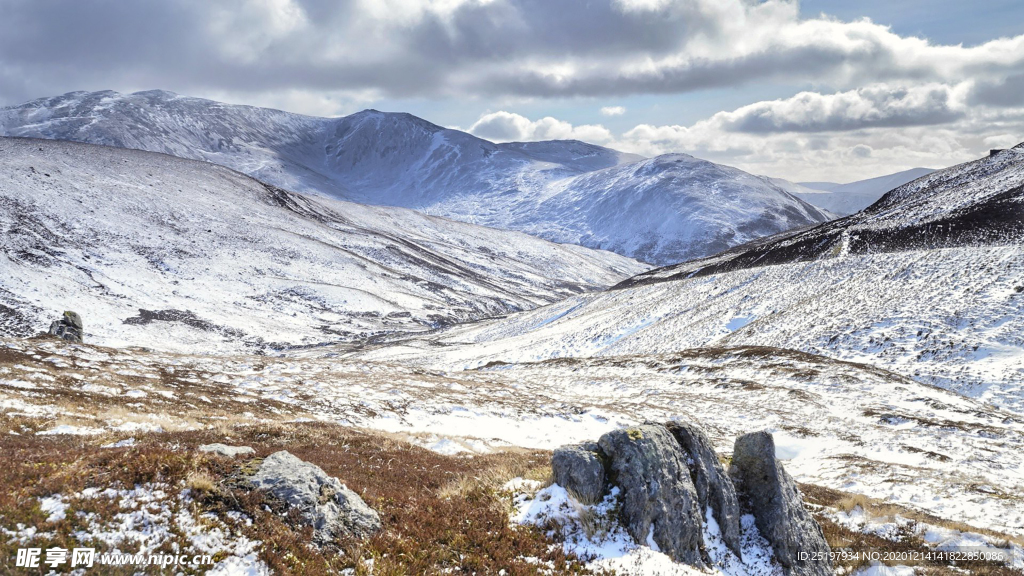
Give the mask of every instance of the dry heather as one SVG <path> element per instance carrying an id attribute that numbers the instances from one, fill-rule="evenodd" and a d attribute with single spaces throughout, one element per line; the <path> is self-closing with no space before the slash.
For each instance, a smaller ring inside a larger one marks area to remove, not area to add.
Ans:
<path id="1" fill-rule="evenodd" d="M 69 548 L 83 545 L 72 535 L 83 528 L 83 516 L 111 517 L 119 511 L 115 500 L 76 501 L 63 520 L 50 523 L 38 500 L 56 494 L 79 494 L 87 488 L 125 488 L 156 483 L 191 489 L 193 517 L 211 513 L 223 518 L 233 511 L 248 515 L 253 523 L 233 525 L 244 536 L 262 542 L 258 556 L 278 574 L 333 574 L 348 567 L 365 574 L 372 559 L 373 574 L 425 574 L 446 571 L 483 574 L 532 574 L 538 572 L 538 562 L 558 568 L 558 573 L 588 573 L 577 559 L 567 556 L 537 529 L 509 524 L 509 501 L 499 486 L 515 475 L 540 475 L 547 469 L 548 453 L 508 452 L 470 458 L 445 456 L 383 436 L 331 425 L 308 423 L 285 425 L 261 425 L 235 428 L 229 438 L 214 430 L 147 434 L 134 447 L 101 448 L 116 437 L 40 437 L 7 435 L 0 446 L 0 483 L 9 488 L 0 493 L 0 525 L 11 527 L 20 524 L 50 535 L 34 540 L 32 546 Z M 380 513 L 385 530 L 363 543 L 339 541 L 336 549 L 319 550 L 309 547 L 310 529 L 300 529 L 261 493 L 248 490 L 240 480 L 242 471 L 256 462 L 245 459 L 233 460 L 197 452 L 197 445 L 216 441 L 253 446 L 260 458 L 283 448 L 339 477 Z M 17 543 L 0 542 L 0 572 L 13 574 Z"/>

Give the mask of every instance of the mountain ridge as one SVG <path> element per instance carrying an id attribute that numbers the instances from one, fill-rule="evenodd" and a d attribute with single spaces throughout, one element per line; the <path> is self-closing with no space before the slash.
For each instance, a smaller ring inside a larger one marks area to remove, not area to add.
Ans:
<path id="1" fill-rule="evenodd" d="M 0 110 L 0 134 L 69 140 L 159 152 L 221 164 L 287 190 L 317 194 L 369 204 L 398 206 L 495 228 L 518 230 L 553 241 L 616 250 L 628 256 L 664 265 L 714 253 L 726 243 L 740 243 L 788 229 L 825 221 L 831 216 L 764 179 L 733 169 L 729 178 L 720 182 L 709 175 L 715 170 L 675 172 L 660 179 L 648 173 L 646 181 L 624 181 L 616 168 L 650 160 L 594 145 L 570 141 L 495 143 L 406 114 L 367 110 L 339 118 L 320 118 L 255 107 L 225 104 L 156 90 L 125 95 L 109 91 L 68 93 Z M 717 200 L 738 203 L 748 196 L 757 200 L 751 209 L 729 211 L 730 221 L 705 218 Z M 615 203 L 620 192 L 644 187 L 649 212 L 630 211 L 629 202 Z M 608 226 L 617 219 L 630 225 Z M 650 242 L 657 235 L 663 242 Z"/>
<path id="2" fill-rule="evenodd" d="M 935 171 L 935 169 L 917 167 L 894 173 L 844 184 L 822 183 L 796 183 L 805 190 L 790 190 L 798 197 L 816 206 L 826 209 L 839 216 L 851 215 L 871 205 L 888 191 Z M 822 188 L 816 188 L 805 184 L 819 185 L 831 184 Z"/>

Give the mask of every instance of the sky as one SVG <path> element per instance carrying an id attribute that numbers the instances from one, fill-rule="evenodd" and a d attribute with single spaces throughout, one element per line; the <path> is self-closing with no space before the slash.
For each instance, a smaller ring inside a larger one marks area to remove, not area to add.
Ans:
<path id="1" fill-rule="evenodd" d="M 576 139 L 644 155 L 683 152 L 757 173 L 799 181 L 849 182 L 916 167 L 946 167 L 1024 141 L 1024 2 L 991 0 L 981 3 L 945 0 L 802 0 L 389 0 L 164 0 L 160 2 L 125 2 L 117 0 L 0 0 L 0 107 L 79 90 L 169 90 L 181 94 L 321 116 L 343 116 L 366 108 L 406 112 L 495 141 Z"/>

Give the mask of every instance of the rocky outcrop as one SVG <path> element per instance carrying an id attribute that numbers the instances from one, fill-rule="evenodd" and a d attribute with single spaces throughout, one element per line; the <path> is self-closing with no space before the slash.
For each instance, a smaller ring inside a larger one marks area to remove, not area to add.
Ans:
<path id="1" fill-rule="evenodd" d="M 818 524 L 804 508 L 801 496 L 794 481 L 785 471 L 776 457 L 773 436 L 763 431 L 743 435 L 735 443 L 730 474 L 741 496 L 754 516 L 756 525 L 762 536 L 771 544 L 776 558 L 786 571 L 787 575 L 798 576 L 831 576 L 834 572 L 829 557 L 830 549 Z M 801 560 L 801 552 L 812 558 L 825 558 L 821 561 Z"/>
<path id="2" fill-rule="evenodd" d="M 552 465 L 555 482 L 575 496 L 581 502 L 587 504 L 595 504 L 601 501 L 605 492 L 606 477 L 604 461 L 605 457 L 598 444 L 592 442 L 581 444 L 564 446 L 555 450 L 552 459 Z"/>
<path id="3" fill-rule="evenodd" d="M 246 446 L 232 446 L 219 443 L 212 444 L 202 445 L 198 448 L 202 452 L 211 453 L 232 458 L 241 455 L 250 455 L 255 454 L 255 450 L 253 448 Z"/>
<path id="4" fill-rule="evenodd" d="M 673 435 L 662 425 L 646 424 L 637 427 L 613 431 L 602 436 L 599 441 L 600 448 L 609 456 L 611 472 L 623 495 L 621 517 L 629 534 L 638 542 L 655 543 L 658 549 L 677 561 L 697 567 L 704 567 L 706 554 L 702 552 L 703 543 L 701 515 L 698 505 L 698 497 L 690 475 L 685 457 Z"/>
<path id="5" fill-rule="evenodd" d="M 83 324 L 81 318 L 76 312 L 70 311 L 65 311 L 60 319 L 52 322 L 49 328 L 48 333 L 70 342 L 78 343 L 82 343 L 84 333 Z"/>
<path id="6" fill-rule="evenodd" d="M 737 556 L 742 556 L 741 551 L 740 509 L 734 486 L 722 465 L 706 433 L 696 424 L 672 421 L 666 424 L 667 429 L 671 432 L 688 456 L 691 475 L 698 496 L 699 508 L 703 515 L 710 506 L 714 520 L 718 523 L 723 541 Z"/>
<path id="7" fill-rule="evenodd" d="M 370 536 L 381 529 L 381 522 L 378 514 L 365 503 L 359 495 L 349 489 L 336 478 L 328 475 L 316 465 L 303 461 L 286 451 L 279 451 L 264 459 L 255 473 L 247 478 L 254 488 L 266 490 L 275 498 L 285 503 L 288 507 L 299 510 L 304 521 L 314 528 L 314 542 L 322 544 L 332 543 L 341 538 L 361 538 Z"/>
<path id="8" fill-rule="evenodd" d="M 741 514 L 753 514 L 758 532 L 768 541 L 780 566 L 791 576 L 823 576 L 833 574 L 831 561 L 801 560 L 801 551 L 808 557 L 829 558 L 830 549 L 819 526 L 804 507 L 797 486 L 776 458 L 773 437 L 765 431 L 745 435 L 736 440 L 732 464 L 727 474 L 707 434 L 696 424 L 672 421 L 664 425 L 651 423 L 607 433 L 597 442 L 560 447 L 551 458 L 555 481 L 586 505 L 600 502 L 611 484 L 621 491 L 620 520 L 634 541 L 660 550 L 678 562 L 704 569 L 712 564 L 711 554 L 705 548 L 705 522 L 717 522 L 722 543 L 743 561 Z"/>

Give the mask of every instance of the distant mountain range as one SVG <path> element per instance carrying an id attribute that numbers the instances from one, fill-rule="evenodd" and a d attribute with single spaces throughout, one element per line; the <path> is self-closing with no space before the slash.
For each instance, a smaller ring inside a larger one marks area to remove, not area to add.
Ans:
<path id="1" fill-rule="evenodd" d="M 68 140 L 158 152 L 221 164 L 282 188 L 368 204 L 404 207 L 490 227 L 522 231 L 553 241 L 603 249 L 655 264 L 668 264 L 704 256 L 766 236 L 823 222 L 831 216 L 767 179 L 679 153 L 649 159 L 575 141 L 558 141 L 496 144 L 460 131 L 444 128 L 408 114 L 365 111 L 337 119 L 318 118 L 253 107 L 230 105 L 158 91 L 123 94 L 109 92 L 71 93 L 0 110 L 0 135 Z"/>

